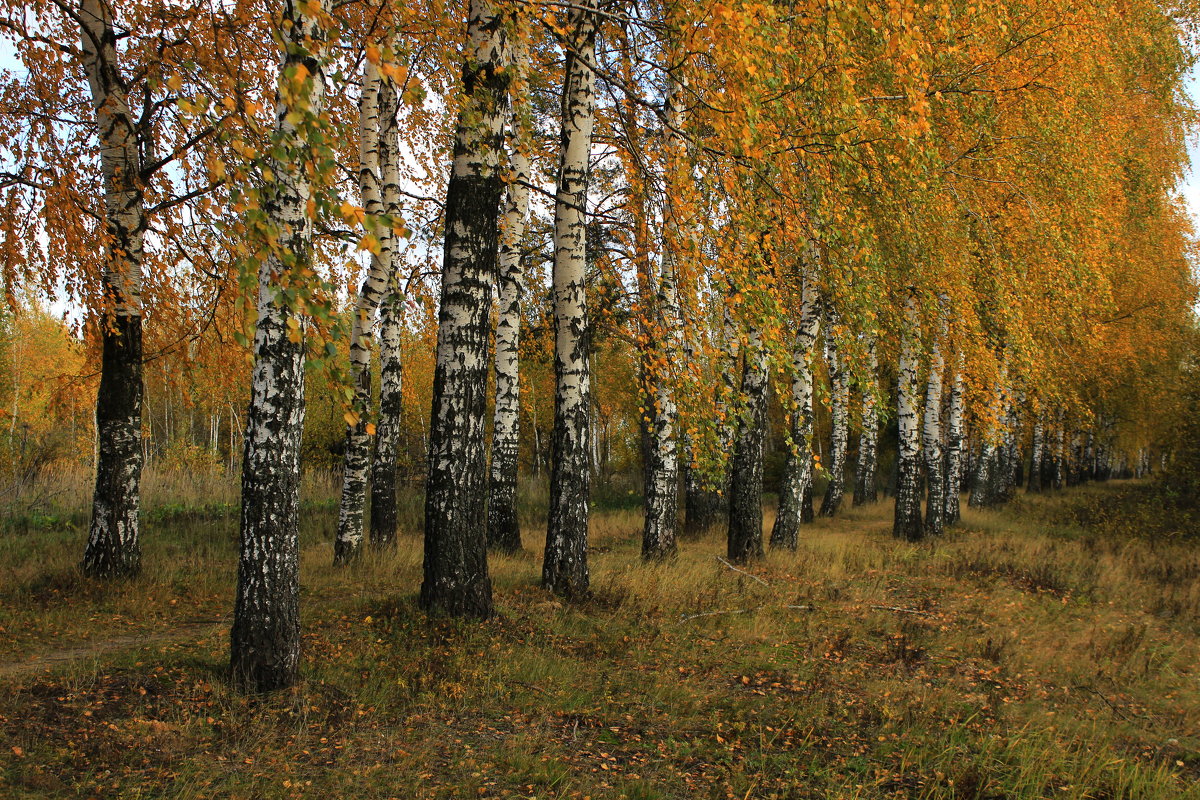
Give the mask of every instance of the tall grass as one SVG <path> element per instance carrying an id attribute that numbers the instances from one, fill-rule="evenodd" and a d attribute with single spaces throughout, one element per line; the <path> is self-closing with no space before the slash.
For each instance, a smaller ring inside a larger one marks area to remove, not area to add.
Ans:
<path id="1" fill-rule="evenodd" d="M 78 536 L 64 533 L 1 537 L 0 665 L 62 647 L 116 639 L 118 648 L 41 673 L 0 671 L 0 730 L 23 756 L 0 755 L 0 790 L 17 796 L 310 797 L 870 798 L 982 799 L 1200 798 L 1200 606 L 1196 592 L 1200 553 L 1185 539 L 1140 536 L 1073 523 L 1078 506 L 1113 503 L 1125 489 L 1097 486 L 996 511 L 965 510 L 964 526 L 933 542 L 914 546 L 891 539 L 888 505 L 853 510 L 805 528 L 798 552 L 775 552 L 739 573 L 724 564 L 721 530 L 683 543 L 675 561 L 647 564 L 639 559 L 640 508 L 616 506 L 594 514 L 591 533 L 594 597 L 581 605 L 564 604 L 538 587 L 545 491 L 530 482 L 520 488 L 526 552 L 490 559 L 499 616 L 488 623 L 428 619 L 415 607 L 421 569 L 419 492 L 405 492 L 403 533 L 396 548 L 340 569 L 331 565 L 332 506 L 313 506 L 304 518 L 302 563 L 305 682 L 295 693 L 268 700 L 239 699 L 224 686 L 225 628 L 194 630 L 187 621 L 226 619 L 232 602 L 237 517 L 150 521 L 145 576 L 134 584 L 104 588 L 77 578 Z M 130 632 L 148 637 L 144 645 L 129 644 Z"/>

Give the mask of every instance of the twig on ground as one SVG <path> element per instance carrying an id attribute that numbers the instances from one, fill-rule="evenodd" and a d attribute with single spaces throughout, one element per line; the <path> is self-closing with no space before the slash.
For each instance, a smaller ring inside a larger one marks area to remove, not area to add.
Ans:
<path id="1" fill-rule="evenodd" d="M 1100 691 L 1094 687 L 1085 685 L 1075 685 L 1073 689 L 1087 691 L 1093 693 L 1105 703 L 1115 715 L 1126 721 L 1131 721 L 1129 717 L 1117 706 L 1112 702 Z M 1136 715 L 1144 719 L 1146 718 L 1141 715 Z"/>
<path id="2" fill-rule="evenodd" d="M 926 616 L 936 616 L 929 612 L 919 610 L 900 607 L 876 605 L 871 605 L 870 608 L 878 610 L 882 610 Z"/>
<path id="3" fill-rule="evenodd" d="M 510 683 L 532 690 L 546 696 L 550 696 L 550 693 L 546 690 L 534 684 L 516 680 L 511 680 Z"/>
<path id="4" fill-rule="evenodd" d="M 754 608 L 746 609 L 723 610 L 699 613 L 681 616 L 680 621 L 687 621 L 703 617 L 722 615 L 744 614 L 759 610 L 763 606 L 759 606 Z"/>
<path id="5" fill-rule="evenodd" d="M 724 558 L 718 555 L 716 559 L 730 569 L 743 575 L 747 576 L 765 586 L 771 586 L 768 582 L 761 578 L 737 567 Z"/>

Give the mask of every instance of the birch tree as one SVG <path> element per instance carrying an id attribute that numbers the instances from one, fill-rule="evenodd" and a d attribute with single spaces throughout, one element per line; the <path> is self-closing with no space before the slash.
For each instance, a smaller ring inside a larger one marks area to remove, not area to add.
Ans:
<path id="1" fill-rule="evenodd" d="M 760 331 L 752 326 L 744 346 L 742 388 L 745 405 L 738 418 L 730 471 L 730 506 L 727 542 L 727 555 L 733 562 L 744 563 L 763 556 L 762 507 L 762 483 L 763 453 L 766 428 L 768 377 L 768 356 Z"/>
<path id="2" fill-rule="evenodd" d="M 117 62 L 116 37 L 111 6 L 104 0 L 83 0 L 79 13 L 82 55 L 95 115 L 95 128 L 99 138 L 104 192 L 105 251 L 102 278 L 105 306 L 101 327 L 101 377 L 96 406 L 97 444 L 96 477 L 90 532 L 83 561 L 83 572 L 100 579 L 133 576 L 140 571 L 139 507 L 142 464 L 142 273 L 143 239 L 148 224 L 143 199 L 141 148 L 137 122 L 131 111 Z"/>
<path id="3" fill-rule="evenodd" d="M 955 356 L 949 395 L 946 430 L 945 459 L 944 525 L 953 525 L 959 522 L 960 514 L 961 477 L 963 473 L 964 427 L 964 391 L 963 358 L 961 353 Z"/>
<path id="4" fill-rule="evenodd" d="M 587 544 L 590 504 L 591 397 L 586 280 L 587 250 L 586 205 L 592 138 L 595 121 L 595 84 L 596 0 L 584 0 L 569 12 L 565 78 L 562 94 L 561 146 L 555 210 L 553 285 L 555 332 L 555 409 L 550 486 L 550 504 L 542 579 L 543 586 L 567 598 L 583 598 L 589 591 Z"/>
<path id="5" fill-rule="evenodd" d="M 370 538 L 373 546 L 381 548 L 395 543 L 397 528 L 397 460 L 402 429 L 403 389 L 402 338 L 404 304 L 403 295 L 393 268 L 392 283 L 380 304 L 379 341 L 380 379 L 379 406 L 370 477 Z"/>
<path id="6" fill-rule="evenodd" d="M 942 350 L 948 329 L 945 307 L 948 299 L 943 296 L 939 298 L 939 329 L 931 342 L 922 427 L 922 447 L 925 464 L 927 494 L 925 527 L 927 533 L 937 535 L 943 533 L 945 508 L 945 480 L 942 443 L 943 439 L 941 416 L 943 393 L 944 356 Z"/>
<path id="7" fill-rule="evenodd" d="M 359 136 L 359 186 L 365 214 L 364 219 L 370 254 L 370 263 L 355 300 L 350 341 L 350 380 L 354 395 L 346 434 L 342 485 L 334 557 L 336 563 L 346 563 L 358 553 L 363 535 L 363 520 L 368 478 L 371 468 L 372 434 L 378 430 L 370 414 L 372 398 L 371 353 L 379 304 L 392 281 L 396 236 L 384 215 L 393 211 L 395 202 L 385 205 L 385 184 L 390 194 L 398 193 L 398 177 L 395 160 L 399 142 L 394 143 L 398 97 L 392 82 L 382 76 L 375 59 L 368 54 L 363 71 L 360 107 Z"/>
<path id="8" fill-rule="evenodd" d="M 919 541 L 924 535 L 920 501 L 920 430 L 918 421 L 919 411 L 919 323 L 915 290 L 910 289 L 905 302 L 900 351 L 897 417 L 899 422 L 898 459 L 898 479 L 894 515 L 893 535 L 908 541 Z"/>
<path id="9" fill-rule="evenodd" d="M 262 188 L 263 234 L 268 246 L 260 265 L 252 381 L 242 468 L 241 536 L 237 592 L 231 636 L 231 675 L 234 685 L 246 692 L 267 692 L 290 686 L 297 681 L 300 655 L 299 582 L 299 526 L 300 442 L 304 416 L 304 346 L 300 318 L 290 306 L 285 289 L 305 282 L 312 267 L 312 184 L 307 165 L 319 161 L 325 77 L 322 64 L 327 42 L 328 6 L 326 0 L 302 3 L 283 0 L 279 35 L 283 53 L 277 89 L 275 131 L 268 180 Z"/>
<path id="10" fill-rule="evenodd" d="M 496 384 L 490 473 L 487 538 L 490 547 L 509 552 L 519 551 L 522 546 L 516 504 L 519 446 L 520 400 L 520 380 L 518 350 L 521 322 L 521 298 L 524 283 L 522 250 L 529 199 L 530 164 L 528 158 L 522 151 L 521 135 L 514 135 L 509 147 L 511 175 L 507 195 L 499 255 L 499 281 L 495 365 Z"/>
<path id="11" fill-rule="evenodd" d="M 849 378 L 844 356 L 841 352 L 837 339 L 840 320 L 838 313 L 830 306 L 826 307 L 825 351 L 830 383 L 831 427 L 831 440 L 829 466 L 830 478 L 820 510 L 821 516 L 834 516 L 840 508 L 845 488 L 845 465 L 849 431 Z"/>
<path id="12" fill-rule="evenodd" d="M 485 415 L 492 292 L 497 270 L 498 220 L 504 188 L 504 129 L 510 115 L 508 94 L 512 62 L 508 17 L 499 1 L 472 0 L 469 7 L 463 76 L 464 96 L 455 133 L 454 157 L 447 192 L 439 322 L 433 390 L 425 512 L 423 583 L 419 602 L 426 610 L 460 616 L 488 617 L 493 613 L 492 596 L 487 564 Z"/>
<path id="13" fill-rule="evenodd" d="M 854 506 L 874 503 L 878 500 L 877 479 L 879 414 L 878 409 L 879 395 L 878 378 L 878 358 L 875 340 L 873 336 L 867 341 L 867 359 L 865 375 L 861 388 L 862 403 L 861 414 L 861 425 L 853 502 Z"/>
<path id="14" fill-rule="evenodd" d="M 779 493 L 778 511 L 770 539 L 771 546 L 793 550 L 797 549 L 805 497 L 811 501 L 813 477 L 813 375 L 811 359 L 820 324 L 820 299 L 813 275 L 809 272 L 802 277 L 800 313 L 792 351 L 791 387 L 793 408 L 789 412 L 790 431 Z"/>
<path id="15" fill-rule="evenodd" d="M 661 268 L 653 310 L 653 335 L 648 347 L 647 378 L 650 390 L 648 463 L 646 467 L 645 506 L 642 555 L 647 559 L 662 559 L 675 554 L 678 523 L 678 411 L 670 372 L 683 354 L 677 268 L 683 248 L 682 204 L 678 195 L 689 176 L 685 157 L 686 149 L 680 133 L 683 125 L 682 88 L 678 75 L 668 66 L 668 90 L 664 109 L 665 194 L 663 204 L 664 234 Z"/>

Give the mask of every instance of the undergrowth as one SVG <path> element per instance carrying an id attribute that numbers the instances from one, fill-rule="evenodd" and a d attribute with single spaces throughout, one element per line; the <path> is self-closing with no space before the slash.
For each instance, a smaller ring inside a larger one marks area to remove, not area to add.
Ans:
<path id="1" fill-rule="evenodd" d="M 963 526 L 933 543 L 913 546 L 891 539 L 887 503 L 805 527 L 797 553 L 773 553 L 742 575 L 721 563 L 721 531 L 684 543 L 675 562 L 646 565 L 639 559 L 640 512 L 622 507 L 596 514 L 592 534 L 594 596 L 582 605 L 562 604 L 537 586 L 542 520 L 537 491 L 528 494 L 522 512 L 527 552 L 491 559 L 498 614 L 485 624 L 426 618 L 414 605 L 420 577 L 420 542 L 411 515 L 396 551 L 371 555 L 346 570 L 331 566 L 332 507 L 306 514 L 302 539 L 305 680 L 294 692 L 252 700 L 234 695 L 223 681 L 236 555 L 236 517 L 149 520 L 143 577 L 112 588 L 85 581 L 74 569 L 81 542 L 77 531 L 1 537 L 0 641 L 0 797 L 347 798 L 972 798 L 1200 798 L 1200 551 L 1187 539 L 1149 536 L 1076 516 L 1079 506 L 1125 503 L 1131 484 L 1022 499 L 1011 511 L 966 512 Z"/>

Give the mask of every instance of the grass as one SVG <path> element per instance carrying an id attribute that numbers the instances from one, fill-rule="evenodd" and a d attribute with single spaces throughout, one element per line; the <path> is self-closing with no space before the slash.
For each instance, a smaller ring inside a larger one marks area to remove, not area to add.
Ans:
<path id="1" fill-rule="evenodd" d="M 890 504 L 854 511 L 804 529 L 798 553 L 774 553 L 748 570 L 765 584 L 721 565 L 721 534 L 684 542 L 676 562 L 645 565 L 639 560 L 640 512 L 615 500 L 593 518 L 592 601 L 566 606 L 539 589 L 539 493 L 529 491 L 523 512 L 528 553 L 491 560 L 499 615 L 485 624 L 426 618 L 414 605 L 421 572 L 415 498 L 397 551 L 338 570 L 331 565 L 332 508 L 317 486 L 302 534 L 305 682 L 292 693 L 250 700 L 231 694 L 223 679 L 236 559 L 236 516 L 149 518 L 144 575 L 137 583 L 109 588 L 86 582 L 74 570 L 83 534 L 72 528 L 0 535 L 0 796 L 172 798 L 492 798 L 1065 798 L 1200 798 L 1200 553 L 1194 540 L 1135 531 L 1116 506 L 1140 507 L 1145 487 L 1119 483 L 1024 499 L 1008 510 L 966 513 L 963 527 L 928 545 L 899 544 L 889 536 Z"/>

